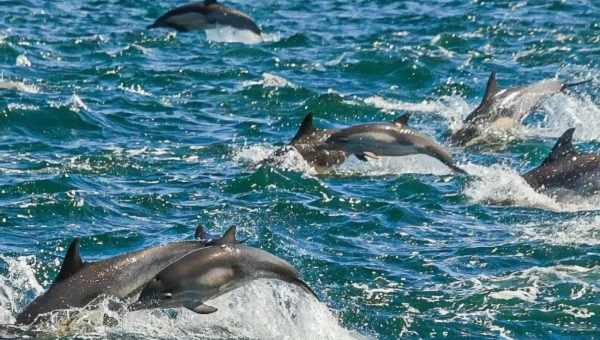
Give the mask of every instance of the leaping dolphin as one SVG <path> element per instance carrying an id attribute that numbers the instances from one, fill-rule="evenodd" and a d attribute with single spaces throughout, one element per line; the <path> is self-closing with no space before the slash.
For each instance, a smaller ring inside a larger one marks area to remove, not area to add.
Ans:
<path id="1" fill-rule="evenodd" d="M 368 161 L 369 158 L 375 159 L 381 156 L 403 156 L 415 154 L 426 154 L 439 160 L 455 172 L 465 174 L 466 172 L 455 165 L 454 161 L 450 153 L 443 147 L 430 138 L 407 127 L 410 114 L 405 114 L 394 122 L 357 125 L 336 132 L 331 135 L 322 147 L 327 150 L 339 150 L 356 155 L 357 158 L 363 161 Z"/>
<path id="2" fill-rule="evenodd" d="M 484 96 L 482 101 L 478 107 L 464 120 L 464 126 L 450 137 L 452 144 L 460 146 L 469 146 L 477 143 L 480 136 L 487 129 L 504 130 L 516 126 L 541 103 L 544 98 L 561 92 L 571 87 L 592 81 L 591 79 L 579 82 L 567 84 L 561 82 L 557 79 L 552 79 L 540 81 L 536 83 L 519 87 L 501 90 L 498 85 L 496 78 L 496 72 L 492 72 L 488 80 Z"/>
<path id="3" fill-rule="evenodd" d="M 39 315 L 58 310 L 85 306 L 101 295 L 108 295 L 124 299 L 139 290 L 165 268 L 188 253 L 207 246 L 207 243 L 222 244 L 235 241 L 235 227 L 231 227 L 224 235 L 222 239 L 210 241 L 205 240 L 183 241 L 133 252 L 96 262 L 84 262 L 80 254 L 80 239 L 76 238 L 70 245 L 59 272 L 54 282 L 47 291 L 32 302 L 16 317 L 16 324 L 31 324 Z M 197 231 L 196 235 L 205 235 L 204 232 Z"/>
<path id="4" fill-rule="evenodd" d="M 296 285 L 313 296 L 317 297 L 313 290 L 301 279 L 298 271 L 286 261 L 263 250 L 233 243 L 229 243 L 218 246 L 205 248 L 192 252 L 166 268 L 144 287 L 137 303 L 133 305 L 135 309 L 148 308 L 173 308 L 184 307 L 200 314 L 207 314 L 216 312 L 218 308 L 205 304 L 210 300 L 240 287 L 254 280 L 261 279 L 278 279 Z"/>
<path id="5" fill-rule="evenodd" d="M 292 139 L 289 144 L 277 150 L 272 157 L 267 158 L 263 163 L 272 164 L 276 163 L 283 156 L 293 148 L 300 153 L 305 161 L 319 171 L 324 171 L 332 167 L 342 164 L 347 158 L 346 152 L 333 150 L 325 150 L 319 147 L 337 130 L 333 129 L 321 129 L 314 126 L 312 113 L 308 113 L 303 120 L 296 134 Z"/>
<path id="6" fill-rule="evenodd" d="M 225 6 L 221 4 L 216 0 L 204 0 L 206 1 L 193 3 L 181 6 L 171 10 L 159 18 L 151 25 L 147 28 L 172 28 L 182 32 L 211 29 L 220 26 L 229 26 L 237 29 L 250 31 L 261 36 L 261 30 L 251 17 L 240 11 Z"/>
<path id="7" fill-rule="evenodd" d="M 581 192 L 600 190 L 600 155 L 588 154 L 579 153 L 572 144 L 572 140 L 575 129 L 571 128 L 566 131 L 559 139 L 549 156 L 544 161 L 540 166 L 526 173 L 523 177 L 534 189 L 547 189 L 564 188 L 574 190 Z"/>

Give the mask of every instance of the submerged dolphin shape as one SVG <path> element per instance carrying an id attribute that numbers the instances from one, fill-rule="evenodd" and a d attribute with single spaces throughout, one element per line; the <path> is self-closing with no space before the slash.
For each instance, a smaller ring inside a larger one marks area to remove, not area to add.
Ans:
<path id="1" fill-rule="evenodd" d="M 329 150 L 325 150 L 321 148 L 324 142 L 337 130 L 331 129 L 320 129 L 313 126 L 313 113 L 308 113 L 303 120 L 299 129 L 296 134 L 292 139 L 289 144 L 279 149 L 270 157 L 262 162 L 269 164 L 277 163 L 277 161 L 293 148 L 300 153 L 305 161 L 319 171 L 322 171 L 341 164 L 347 159 L 347 153 L 343 151 Z"/>
<path id="2" fill-rule="evenodd" d="M 379 123 L 358 125 L 343 129 L 332 134 L 321 148 L 328 150 L 341 150 L 355 155 L 359 160 L 366 161 L 370 158 L 378 158 L 381 156 L 403 156 L 415 154 L 424 154 L 436 158 L 457 173 L 466 173 L 465 171 L 456 166 L 450 153 L 443 147 L 430 138 L 407 127 L 410 114 L 406 114 L 392 123 Z"/>
<path id="3" fill-rule="evenodd" d="M 208 301 L 258 279 L 275 279 L 284 281 L 298 286 L 313 296 L 317 297 L 313 290 L 300 278 L 300 274 L 294 267 L 284 260 L 263 250 L 238 244 L 230 243 L 218 246 L 205 248 L 192 252 L 166 268 L 144 287 L 134 308 L 138 309 L 147 308 L 173 308 L 184 307 L 201 314 L 207 314 L 216 312 L 217 308 L 204 304 Z"/>
<path id="4" fill-rule="evenodd" d="M 585 83 L 590 82 L 591 79 L 575 83 L 567 84 L 563 83 L 556 79 L 543 80 L 533 84 L 509 89 L 500 90 L 496 78 L 496 72 L 492 72 L 488 80 L 484 96 L 480 104 L 464 121 L 464 127 L 454 133 L 451 137 L 452 144 L 462 146 L 467 146 L 475 144 L 477 138 L 488 128 L 505 129 L 513 127 L 517 125 L 541 103 L 544 98 L 561 92 L 571 87 Z"/>
<path id="5" fill-rule="evenodd" d="M 101 295 L 108 295 L 124 299 L 140 289 L 165 268 L 188 253 L 207 246 L 211 242 L 218 244 L 224 244 L 228 242 L 235 242 L 235 227 L 231 227 L 222 239 L 210 241 L 205 240 L 191 241 L 182 241 L 129 253 L 97 262 L 83 262 L 80 253 L 80 239 L 76 238 L 70 245 L 59 272 L 54 282 L 47 291 L 32 302 L 16 317 L 16 324 L 31 324 L 39 315 L 58 310 L 85 306 Z M 204 234 L 197 231 L 197 235 Z"/>
<path id="6" fill-rule="evenodd" d="M 564 188 L 578 191 L 580 192 L 598 190 L 600 189 L 600 155 L 578 153 L 572 144 L 572 140 L 575 128 L 569 129 L 561 136 L 548 157 L 540 166 L 526 173 L 523 177 L 534 189 L 545 189 Z"/>
<path id="7" fill-rule="evenodd" d="M 152 25 L 148 26 L 149 29 L 162 27 L 175 29 L 182 32 L 211 29 L 220 26 L 229 26 L 237 29 L 250 31 L 261 36 L 261 30 L 251 17 L 240 11 L 225 6 L 214 0 L 204 0 L 206 1 L 193 3 L 181 6 L 171 10 L 156 20 Z"/>

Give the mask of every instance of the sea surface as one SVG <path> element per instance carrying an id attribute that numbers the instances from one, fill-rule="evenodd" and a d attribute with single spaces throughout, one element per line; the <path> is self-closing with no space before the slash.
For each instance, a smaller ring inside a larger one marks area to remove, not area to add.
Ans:
<path id="1" fill-rule="evenodd" d="M 234 224 L 250 245 L 270 251 L 294 264 L 321 298 L 319 302 L 285 283 L 258 281 L 212 301 L 220 312 L 200 316 L 184 310 L 115 312 L 109 300 L 81 314 L 75 321 L 49 324 L 40 331 L 58 338 L 205 339 L 345 339 L 450 338 L 507 339 L 600 337 L 600 196 L 554 195 L 534 192 L 519 175 L 542 162 L 564 130 L 574 126 L 577 149 L 600 153 L 600 2 L 593 0 L 545 1 L 364 1 L 226 1 L 228 5 L 250 14 L 266 33 L 262 40 L 223 28 L 207 32 L 183 33 L 145 29 L 154 19 L 183 1 L 81 0 L 5 0 L 0 2 L 0 213 L 0 324 L 13 324 L 16 314 L 51 284 L 70 240 L 81 236 L 83 258 L 92 261 L 193 236 L 196 225 L 203 224 L 216 236 Z M 516 86 L 556 77 L 567 82 L 594 79 L 590 83 L 547 99 L 500 143 L 471 149 L 451 148 L 453 155 L 470 176 L 455 176 L 442 164 L 425 156 L 392 158 L 363 163 L 352 157 L 344 165 L 327 173 L 317 173 L 297 155 L 288 155 L 279 167 L 256 165 L 292 138 L 305 114 L 313 111 L 317 127 L 336 128 L 353 124 L 391 120 L 412 112 L 411 126 L 445 144 L 480 101 L 490 72 L 496 70 L 501 87 Z"/>

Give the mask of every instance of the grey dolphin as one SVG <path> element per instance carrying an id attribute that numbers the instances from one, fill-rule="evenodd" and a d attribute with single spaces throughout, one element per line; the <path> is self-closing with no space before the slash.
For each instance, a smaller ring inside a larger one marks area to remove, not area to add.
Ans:
<path id="1" fill-rule="evenodd" d="M 591 79 L 575 83 L 567 84 L 563 83 L 556 79 L 543 80 L 533 84 L 519 87 L 501 90 L 498 85 L 496 78 L 496 72 L 492 72 L 488 80 L 484 96 L 482 101 L 478 107 L 464 120 L 464 127 L 454 133 L 451 137 L 452 144 L 462 146 L 468 146 L 476 143 L 476 138 L 480 136 L 486 128 L 505 129 L 516 126 L 541 103 L 544 98 L 561 92 L 571 87 L 585 83 L 590 82 Z"/>
<path id="2" fill-rule="evenodd" d="M 208 301 L 242 286 L 254 280 L 263 278 L 281 280 L 298 286 L 307 292 L 316 297 L 315 293 L 305 282 L 300 279 L 300 274 L 294 267 L 284 260 L 263 250 L 238 244 L 230 243 L 218 246 L 200 249 L 185 256 L 165 269 L 144 287 L 134 308 L 138 309 L 147 308 L 172 308 L 185 307 L 197 313 L 206 314 L 216 312 L 217 308 L 204 304 Z"/>
<path id="3" fill-rule="evenodd" d="M 152 25 L 148 26 L 149 29 L 162 27 L 175 29 L 184 32 L 196 30 L 203 30 L 213 28 L 219 26 L 230 26 L 237 29 L 244 30 L 248 30 L 258 35 L 261 35 L 261 30 L 251 17 L 240 11 L 225 6 L 219 3 L 215 0 L 204 0 L 206 1 L 193 3 L 181 6 L 171 10 L 157 19 Z"/>
<path id="4" fill-rule="evenodd" d="M 544 161 L 540 166 L 530 171 L 523 175 L 524 179 L 535 189 L 546 189 L 563 188 L 575 190 L 580 192 L 600 190 L 600 155 L 578 153 L 572 144 L 572 140 L 575 129 L 571 128 L 566 131 L 559 139 L 549 156 Z"/>
<path id="5" fill-rule="evenodd" d="M 319 147 L 337 130 L 333 129 L 320 129 L 313 126 L 313 113 L 308 113 L 303 120 L 296 134 L 292 139 L 289 144 L 277 150 L 272 157 L 270 157 L 262 162 L 269 164 L 276 164 L 279 159 L 292 149 L 294 149 L 300 153 L 304 160 L 319 171 L 323 171 L 330 168 L 341 164 L 347 159 L 347 155 L 344 151 L 326 150 Z"/>
<path id="6" fill-rule="evenodd" d="M 50 288 L 26 307 L 16 318 L 16 324 L 31 324 L 39 315 L 58 310 L 85 306 L 101 295 L 108 295 L 120 298 L 125 298 L 138 291 L 155 276 L 165 268 L 188 253 L 207 246 L 207 240 L 191 241 L 183 241 L 133 252 L 96 262 L 83 262 L 80 253 L 80 239 L 76 238 L 71 244 L 64 259 L 59 273 Z M 235 228 L 233 227 L 220 240 L 210 241 L 219 244 L 235 241 Z M 197 235 L 202 233 L 197 231 Z"/>
<path id="7" fill-rule="evenodd" d="M 403 156 L 415 154 L 426 154 L 439 160 L 455 172 L 462 173 L 467 173 L 455 165 L 451 154 L 443 147 L 430 138 L 407 127 L 410 114 L 406 114 L 394 122 L 388 123 L 379 123 L 358 125 L 343 129 L 332 134 L 327 140 L 322 148 L 329 150 L 340 150 L 356 155 L 361 161 L 366 161 L 370 158 L 377 158 L 380 156 Z"/>

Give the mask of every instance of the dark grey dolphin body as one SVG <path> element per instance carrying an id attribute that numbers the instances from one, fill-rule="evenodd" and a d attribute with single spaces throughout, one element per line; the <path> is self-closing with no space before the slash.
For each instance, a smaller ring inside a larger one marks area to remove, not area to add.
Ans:
<path id="1" fill-rule="evenodd" d="M 523 177 L 534 189 L 551 189 L 562 188 L 575 190 L 579 193 L 592 192 L 600 190 L 600 155 L 588 154 L 583 154 L 576 151 L 572 144 L 572 140 L 575 129 L 571 128 L 562 135 L 545 161 L 538 167 L 526 173 Z"/>
<path id="2" fill-rule="evenodd" d="M 231 238 L 235 239 L 235 228 L 225 234 L 222 240 L 208 241 L 183 241 L 117 256 L 106 260 L 86 263 L 82 259 L 80 255 L 80 241 L 78 237 L 71 244 L 63 261 L 62 267 L 55 281 L 45 293 L 38 297 L 19 314 L 16 319 L 17 324 L 31 324 L 39 315 L 58 310 L 85 306 L 98 297 L 104 295 L 125 298 L 138 291 L 166 267 L 187 254 L 211 244 L 219 244 L 229 242 Z M 202 232 L 197 231 L 197 235 Z"/>
<path id="3" fill-rule="evenodd" d="M 142 290 L 136 308 L 170 308 L 185 307 L 197 313 L 204 314 L 216 312 L 217 308 L 204 304 L 208 301 L 258 279 L 278 279 L 296 285 L 316 297 L 316 295 L 308 285 L 300 279 L 300 274 L 294 267 L 284 260 L 263 250 L 242 245 L 230 243 L 218 246 L 200 249 L 187 255 L 162 271 Z"/>
<path id="4" fill-rule="evenodd" d="M 182 32 L 211 29 L 220 26 L 228 26 L 242 30 L 248 30 L 258 35 L 261 35 L 261 30 L 251 17 L 240 11 L 225 6 L 219 3 L 215 0 L 204 0 L 206 1 L 193 3 L 181 6 L 171 10 L 159 18 L 151 25 L 147 28 L 172 28 Z"/>
<path id="5" fill-rule="evenodd" d="M 272 157 L 270 157 L 262 162 L 268 164 L 275 164 L 288 152 L 293 148 L 300 153 L 305 161 L 319 171 L 324 171 L 330 168 L 341 164 L 347 159 L 347 155 L 344 151 L 326 150 L 320 148 L 330 136 L 338 130 L 332 129 L 320 129 L 313 126 L 313 113 L 308 113 L 304 119 L 298 131 L 289 144 L 277 150 Z"/>
<path id="6" fill-rule="evenodd" d="M 481 103 L 464 121 L 464 127 L 454 133 L 451 137 L 451 142 L 456 145 L 463 146 L 468 146 L 478 143 L 477 138 L 487 129 L 493 129 L 497 130 L 508 129 L 516 126 L 530 113 L 537 108 L 544 98 L 561 92 L 570 87 L 589 82 L 590 80 L 569 84 L 565 84 L 556 79 L 544 80 L 530 85 L 508 89 L 501 90 L 498 85 L 496 78 L 496 73 L 492 72 L 488 81 L 483 99 Z"/>
<path id="7" fill-rule="evenodd" d="M 410 116 L 407 114 L 395 121 L 390 123 L 381 123 L 357 125 L 336 132 L 331 135 L 324 144 L 323 148 L 329 150 L 341 150 L 351 154 L 355 154 L 361 161 L 366 161 L 370 158 L 377 158 L 381 156 L 403 156 L 417 154 L 426 154 L 439 160 L 455 172 L 461 173 L 465 173 L 463 170 L 456 166 L 450 153 L 443 147 L 430 138 L 406 127 Z"/>

